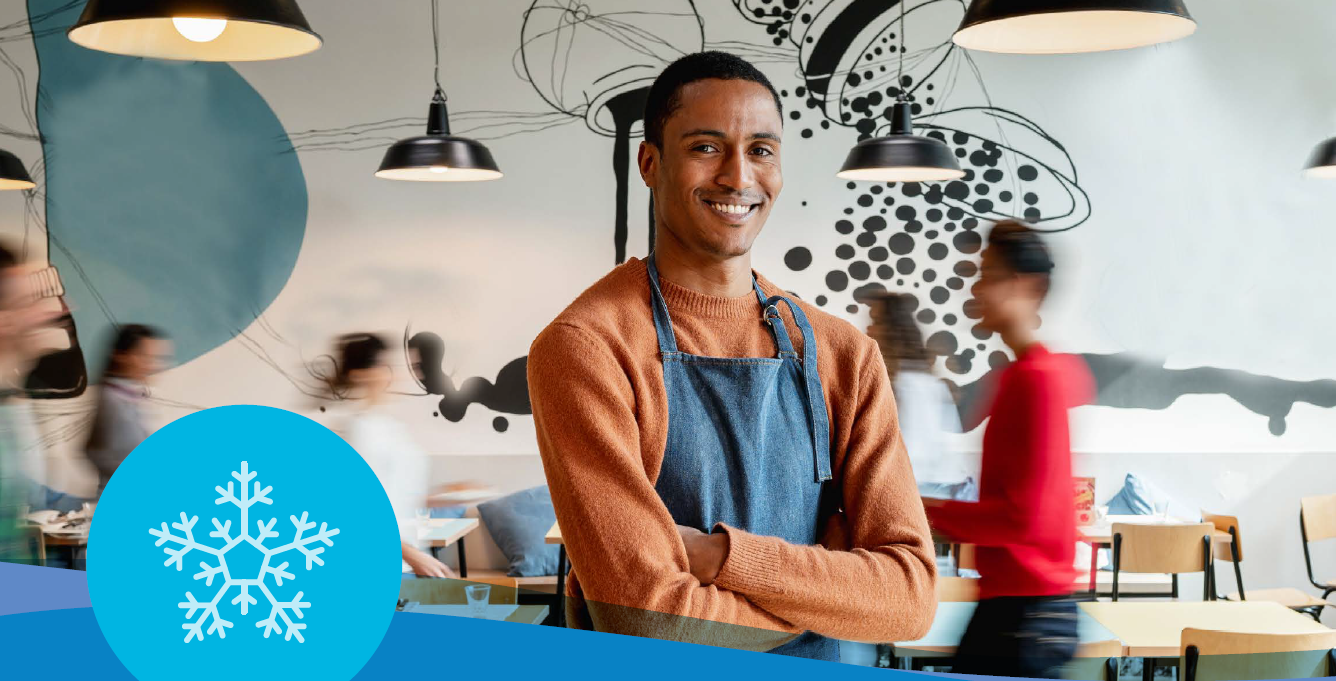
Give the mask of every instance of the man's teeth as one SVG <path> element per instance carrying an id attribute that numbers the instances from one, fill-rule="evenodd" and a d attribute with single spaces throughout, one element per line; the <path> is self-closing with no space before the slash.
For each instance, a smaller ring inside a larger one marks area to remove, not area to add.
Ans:
<path id="1" fill-rule="evenodd" d="M 739 215 L 749 213 L 753 206 L 749 204 L 730 204 L 709 202 L 712 207 L 722 212 Z"/>

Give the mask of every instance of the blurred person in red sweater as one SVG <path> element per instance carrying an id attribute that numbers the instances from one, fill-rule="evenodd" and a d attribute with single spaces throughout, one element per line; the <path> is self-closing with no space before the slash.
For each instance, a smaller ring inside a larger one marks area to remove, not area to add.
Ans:
<path id="1" fill-rule="evenodd" d="M 1039 233 L 1016 221 L 1003 221 L 993 227 L 982 257 L 980 277 L 971 290 L 981 313 L 980 326 L 999 335 L 1017 359 L 1002 374 L 995 388 L 983 441 L 979 502 L 925 500 L 932 527 L 957 541 L 977 545 L 976 558 L 980 579 L 980 602 L 958 648 L 956 673 L 1056 678 L 1077 648 L 1077 608 L 1071 594 L 1077 573 L 1073 565 L 1077 539 L 1073 499 L 1068 409 L 1090 401 L 1094 381 L 1080 358 L 1053 353 L 1036 339 L 1040 307 L 1049 291 L 1055 261 Z"/>

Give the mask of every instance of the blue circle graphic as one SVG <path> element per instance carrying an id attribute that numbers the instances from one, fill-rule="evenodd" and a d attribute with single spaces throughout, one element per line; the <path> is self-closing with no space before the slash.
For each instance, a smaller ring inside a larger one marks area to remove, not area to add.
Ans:
<path id="1" fill-rule="evenodd" d="M 135 449 L 112 477 L 95 511 L 88 549 L 88 587 L 97 622 L 116 656 L 141 681 L 187 678 L 206 680 L 244 677 L 351 679 L 378 648 L 393 616 L 401 578 L 399 534 L 391 504 L 372 470 L 351 446 L 321 425 L 285 410 L 254 406 L 230 406 L 198 412 L 164 427 Z"/>

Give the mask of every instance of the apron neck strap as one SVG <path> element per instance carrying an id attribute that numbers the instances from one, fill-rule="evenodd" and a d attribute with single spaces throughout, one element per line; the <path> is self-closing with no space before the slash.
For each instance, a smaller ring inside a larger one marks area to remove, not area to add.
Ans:
<path id="1" fill-rule="evenodd" d="M 814 473 L 816 482 L 824 482 L 832 479 L 832 475 L 829 451 L 829 420 L 817 364 L 817 347 L 813 329 L 801 308 L 786 297 L 777 295 L 762 303 L 766 306 L 766 319 L 774 330 L 782 352 L 786 351 L 796 356 L 783 322 L 777 311 L 777 306 L 781 301 L 788 306 L 803 337 L 804 345 L 802 360 L 802 370 L 808 401 L 807 414 L 812 435 L 814 455 Z"/>
<path id="2" fill-rule="evenodd" d="M 652 308 L 653 318 L 660 351 L 664 355 L 678 352 L 671 321 L 664 298 L 660 289 L 659 276 L 653 253 L 647 258 L 648 275 L 651 288 Z"/>

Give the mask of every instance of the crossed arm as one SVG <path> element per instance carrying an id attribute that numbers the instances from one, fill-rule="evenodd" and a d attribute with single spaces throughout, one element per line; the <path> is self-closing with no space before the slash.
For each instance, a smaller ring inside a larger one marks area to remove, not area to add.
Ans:
<path id="1" fill-rule="evenodd" d="M 864 360 L 854 414 L 831 435 L 844 455 L 837 474 L 845 507 L 829 523 L 821 545 L 801 546 L 722 525 L 709 534 L 679 529 L 655 491 L 642 450 L 636 396 L 623 367 L 605 344 L 576 326 L 553 325 L 536 340 L 529 357 L 529 382 L 539 446 L 565 544 L 595 626 L 604 631 L 719 644 L 716 623 L 733 624 L 731 645 L 767 651 L 806 630 L 843 639 L 870 641 L 912 640 L 924 634 L 933 619 L 935 568 L 927 524 L 897 427 L 893 397 L 879 354 Z M 632 611 L 647 613 L 644 617 L 627 616 Z"/>

